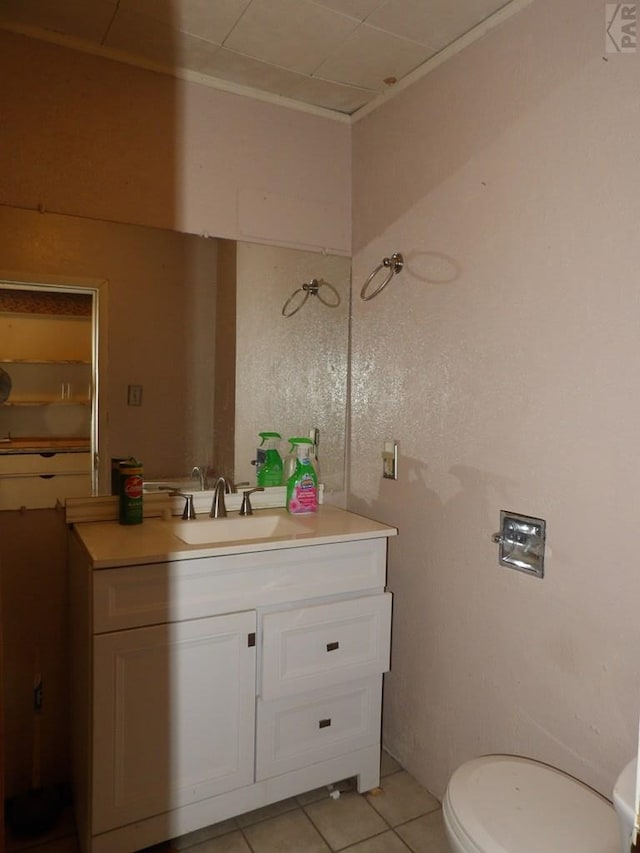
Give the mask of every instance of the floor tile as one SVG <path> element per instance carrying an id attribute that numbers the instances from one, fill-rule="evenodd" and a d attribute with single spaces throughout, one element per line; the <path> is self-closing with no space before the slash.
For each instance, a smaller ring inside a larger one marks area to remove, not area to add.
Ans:
<path id="1" fill-rule="evenodd" d="M 243 831 L 254 853 L 299 853 L 329 853 L 330 849 L 325 843 L 322 838 L 309 819 L 302 810 L 296 810 L 248 827 Z"/>
<path id="2" fill-rule="evenodd" d="M 228 834 L 220 836 L 216 838 L 206 840 L 187 849 L 189 853 L 251 853 L 251 849 L 240 830 L 236 830 Z"/>
<path id="3" fill-rule="evenodd" d="M 401 770 L 401 766 L 390 754 L 383 750 L 381 753 L 380 774 L 381 778 L 392 774 Z"/>
<path id="4" fill-rule="evenodd" d="M 366 840 L 348 848 L 342 853 L 408 853 L 408 848 L 403 842 L 392 830 L 389 830 L 371 839 Z"/>
<path id="5" fill-rule="evenodd" d="M 172 845 L 176 850 L 181 851 L 207 840 L 215 838 L 229 833 L 238 828 L 238 824 L 235 818 L 220 822 L 181 836 L 172 841 Z"/>
<path id="6" fill-rule="evenodd" d="M 382 792 L 376 795 L 367 793 L 367 800 L 382 816 L 390 825 L 394 826 L 435 810 L 439 805 L 438 801 L 422 787 L 405 771 L 401 771 L 386 777 L 383 781 Z"/>
<path id="7" fill-rule="evenodd" d="M 243 828 L 266 819 L 273 817 L 298 808 L 298 804 L 295 798 L 290 798 L 285 800 L 279 801 L 238 816 L 236 820 L 239 827 Z"/>
<path id="8" fill-rule="evenodd" d="M 339 799 L 326 799 L 306 806 L 305 811 L 313 823 L 334 850 L 339 850 L 347 846 L 383 832 L 387 829 L 387 825 L 377 812 L 368 804 L 366 798 L 354 792 L 342 794 Z"/>
<path id="9" fill-rule="evenodd" d="M 449 853 L 449 847 L 446 839 L 441 808 L 435 811 L 397 827 L 396 831 L 414 853 Z"/>

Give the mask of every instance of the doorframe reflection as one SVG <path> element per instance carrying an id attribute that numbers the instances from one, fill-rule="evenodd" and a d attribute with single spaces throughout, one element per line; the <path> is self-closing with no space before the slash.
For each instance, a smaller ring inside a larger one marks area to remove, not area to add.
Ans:
<path id="1" fill-rule="evenodd" d="M 107 330 L 108 280 L 71 276 L 55 276 L 42 274 L 0 270 L 0 290 L 27 290 L 63 294 L 83 294 L 91 297 L 91 367 L 92 381 L 90 439 L 91 463 L 91 493 L 95 495 L 100 494 L 100 486 L 108 483 L 108 454 L 106 394 L 101 391 L 107 387 Z"/>

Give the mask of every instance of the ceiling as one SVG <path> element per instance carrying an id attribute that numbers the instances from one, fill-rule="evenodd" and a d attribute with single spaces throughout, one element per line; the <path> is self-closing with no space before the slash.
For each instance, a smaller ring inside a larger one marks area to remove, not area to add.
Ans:
<path id="1" fill-rule="evenodd" d="M 438 59 L 453 52 L 523 5 L 523 0 L 317 0 L 0 0 L 0 27 L 228 89 L 271 99 L 284 98 L 306 108 L 328 110 L 340 116 L 351 116 L 371 107 L 423 72 Z"/>

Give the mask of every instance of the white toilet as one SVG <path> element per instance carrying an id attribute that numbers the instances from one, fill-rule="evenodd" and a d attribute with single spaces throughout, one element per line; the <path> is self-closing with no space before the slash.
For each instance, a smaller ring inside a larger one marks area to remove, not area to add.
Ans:
<path id="1" fill-rule="evenodd" d="M 446 834 L 452 853 L 629 853 L 634 816 L 636 761 L 630 762 L 620 774 L 613 793 L 615 811 L 610 802 L 577 780 L 556 769 L 527 758 L 503 755 L 494 755 L 471 760 L 460 767 L 452 774 L 443 802 L 443 816 Z"/>

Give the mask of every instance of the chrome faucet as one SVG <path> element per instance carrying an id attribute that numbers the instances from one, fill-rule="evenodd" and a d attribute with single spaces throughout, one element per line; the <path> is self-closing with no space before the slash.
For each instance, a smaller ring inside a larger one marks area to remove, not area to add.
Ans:
<path id="1" fill-rule="evenodd" d="M 203 491 L 207 489 L 207 466 L 193 466 L 190 476 L 192 478 L 197 478 L 200 486 L 200 490 Z"/>
<path id="2" fill-rule="evenodd" d="M 215 518 L 219 518 L 226 517 L 227 513 L 224 495 L 232 492 L 232 486 L 229 480 L 221 476 L 216 479 L 212 504 L 210 513 L 210 517 Z"/>

